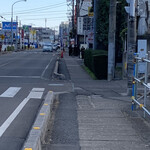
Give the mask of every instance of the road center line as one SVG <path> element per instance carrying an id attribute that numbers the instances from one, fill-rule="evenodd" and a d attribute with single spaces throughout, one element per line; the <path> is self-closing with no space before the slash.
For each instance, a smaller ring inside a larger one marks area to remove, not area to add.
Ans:
<path id="1" fill-rule="evenodd" d="M 41 77 L 43 77 L 46 71 L 51 63 L 53 59 L 53 56 L 50 61 L 46 67 L 45 68 L 41 75 Z"/>

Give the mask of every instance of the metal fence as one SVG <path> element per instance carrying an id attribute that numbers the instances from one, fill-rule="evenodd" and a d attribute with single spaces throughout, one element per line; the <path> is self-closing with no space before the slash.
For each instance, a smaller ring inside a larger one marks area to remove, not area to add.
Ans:
<path id="1" fill-rule="evenodd" d="M 148 55 L 147 53 L 145 58 L 140 58 L 138 55 L 138 53 L 136 53 L 134 59 L 134 68 L 133 77 L 132 94 L 132 110 L 134 110 L 135 106 L 135 104 L 139 105 L 140 108 L 144 110 L 144 118 L 147 112 L 148 115 L 150 115 L 150 110 L 148 110 L 147 105 L 147 95 L 150 94 L 150 85 L 148 83 L 148 63 L 150 63 L 150 60 L 148 60 Z M 144 68 L 145 66 L 145 73 L 139 75 L 138 70 L 138 64 L 141 62 L 145 63 Z M 141 84 L 143 88 L 144 86 L 143 93 L 139 94 L 138 92 L 138 88 L 140 82 L 140 86 Z"/>

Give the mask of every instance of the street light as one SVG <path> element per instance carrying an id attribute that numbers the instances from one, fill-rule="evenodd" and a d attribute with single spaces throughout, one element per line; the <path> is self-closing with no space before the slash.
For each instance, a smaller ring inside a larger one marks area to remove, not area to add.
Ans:
<path id="1" fill-rule="evenodd" d="M 13 44 L 13 6 L 17 3 L 23 1 L 27 2 L 26 1 L 28 0 L 19 0 L 17 1 L 12 4 L 11 13 L 11 47 Z M 17 35 L 16 34 L 16 36 L 17 36 Z"/>

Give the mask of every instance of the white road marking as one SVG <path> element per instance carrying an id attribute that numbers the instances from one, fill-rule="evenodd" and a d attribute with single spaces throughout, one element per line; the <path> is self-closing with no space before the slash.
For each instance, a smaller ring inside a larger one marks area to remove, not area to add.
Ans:
<path id="1" fill-rule="evenodd" d="M 24 99 L 14 111 L 7 119 L 1 126 L 0 129 L 0 137 L 1 137 L 10 125 L 21 111 L 30 99 L 31 98 L 39 98 L 40 100 L 41 96 L 42 98 L 43 92 L 37 92 L 31 91 L 27 98 Z M 42 88 L 38 88 L 42 90 L 44 89 Z M 33 90 L 36 88 L 31 89 Z"/>
<path id="2" fill-rule="evenodd" d="M 52 58 L 49 63 L 48 63 L 46 67 L 43 71 L 41 75 L 41 77 L 43 77 L 46 71 L 51 63 L 53 59 L 53 56 Z"/>
<path id="3" fill-rule="evenodd" d="M 0 137 L 3 135 L 6 130 L 17 116 L 26 104 L 29 100 L 29 98 L 25 98 L 15 110 L 8 118 L 1 126 L 0 129 Z"/>
<path id="4" fill-rule="evenodd" d="M 46 89 L 44 88 L 33 88 L 32 91 L 38 92 L 42 92 Z"/>
<path id="5" fill-rule="evenodd" d="M 49 86 L 64 86 L 64 84 L 49 84 Z"/>
<path id="6" fill-rule="evenodd" d="M 1 67 L 2 67 L 7 65 L 11 62 L 6 63 L 1 65 L 0 66 Z"/>
<path id="7" fill-rule="evenodd" d="M 4 93 L 0 95 L 0 97 L 13 97 L 18 93 L 21 88 L 22 87 L 11 87 L 7 89 Z"/>
<path id="8" fill-rule="evenodd" d="M 37 92 L 31 91 L 27 98 L 30 98 L 28 99 L 32 98 L 41 99 L 43 94 L 43 92 Z"/>
<path id="9" fill-rule="evenodd" d="M 0 78 L 32 78 L 35 79 L 33 78 L 38 79 L 41 77 L 39 76 L 0 76 Z"/>

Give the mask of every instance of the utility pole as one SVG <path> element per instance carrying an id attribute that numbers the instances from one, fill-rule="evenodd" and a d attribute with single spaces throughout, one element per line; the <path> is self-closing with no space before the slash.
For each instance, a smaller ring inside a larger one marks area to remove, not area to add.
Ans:
<path id="1" fill-rule="evenodd" d="M 116 0 L 110 0 L 109 18 L 109 28 L 108 43 L 109 41 L 108 46 L 108 81 L 110 81 L 114 78 L 115 72 L 115 41 L 116 25 Z"/>
<path id="2" fill-rule="evenodd" d="M 96 50 L 97 48 L 97 30 L 96 32 L 97 28 L 97 22 L 96 24 L 97 16 L 97 6 L 98 2 L 97 4 L 98 0 L 94 0 L 94 38 L 93 49 Z"/>
<path id="3" fill-rule="evenodd" d="M 15 38 L 16 40 L 15 51 L 17 51 L 18 45 L 18 16 L 16 16 L 16 34 Z"/>
<path id="4" fill-rule="evenodd" d="M 79 6 L 80 0 L 76 0 L 76 20 L 77 24 L 76 29 L 78 29 L 78 23 L 79 11 Z M 76 34 L 76 45 L 78 45 L 78 34 Z"/>
<path id="5" fill-rule="evenodd" d="M 134 54 L 136 51 L 136 35 L 137 37 L 136 30 L 136 18 L 135 14 L 136 0 L 126 0 L 129 5 L 128 7 L 125 7 L 126 10 L 129 15 L 128 18 L 128 27 L 127 44 L 127 73 L 128 77 L 127 78 L 127 94 L 130 95 L 131 95 L 132 91 L 132 86 L 133 78 L 132 80 L 133 76 L 134 66 L 133 60 L 134 58 Z"/>
<path id="6" fill-rule="evenodd" d="M 73 39 L 74 37 L 74 0 L 72 0 L 72 27 Z"/>
<path id="7" fill-rule="evenodd" d="M 45 17 L 45 29 L 47 26 L 47 19 Z"/>

